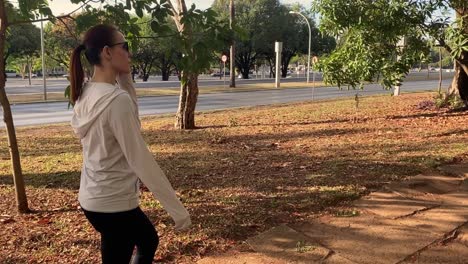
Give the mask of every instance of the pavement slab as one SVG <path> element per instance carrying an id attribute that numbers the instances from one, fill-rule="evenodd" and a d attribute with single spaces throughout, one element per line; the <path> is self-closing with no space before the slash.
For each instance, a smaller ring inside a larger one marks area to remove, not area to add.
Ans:
<path id="1" fill-rule="evenodd" d="M 403 195 L 410 198 L 419 197 L 423 197 L 428 194 L 432 195 L 443 194 L 450 192 L 456 191 L 459 186 L 464 178 L 456 176 L 428 175 L 419 175 L 411 177 L 405 181 L 391 183 L 383 188 Z"/>
<path id="2" fill-rule="evenodd" d="M 445 206 L 422 212 L 415 215 L 411 217 L 399 219 L 395 220 L 398 225 L 402 225 L 417 229 L 421 232 L 427 233 L 431 233 L 440 237 L 441 237 L 450 232 L 461 226 L 468 221 L 468 207 L 464 206 L 457 206 Z"/>
<path id="3" fill-rule="evenodd" d="M 446 194 L 440 197 L 444 204 L 452 205 L 456 205 L 468 207 L 468 179 L 465 179 L 460 185 L 457 191 Z"/>
<path id="4" fill-rule="evenodd" d="M 455 241 L 464 245 L 468 247 L 468 224 L 465 225 L 459 229 L 459 233 Z"/>
<path id="5" fill-rule="evenodd" d="M 355 262 L 354 262 L 343 257 L 335 253 L 328 257 L 322 262 L 319 263 L 324 264 L 359 264 Z"/>
<path id="6" fill-rule="evenodd" d="M 288 226 L 282 225 L 271 229 L 247 240 L 254 252 L 224 255 L 224 258 L 210 257 L 199 263 L 205 264 L 218 263 L 250 263 L 255 264 L 264 263 L 279 264 L 288 263 L 359 264 L 402 263 L 433 263 L 468 264 L 468 164 L 443 166 L 439 169 L 450 176 L 432 175 L 420 175 L 408 178 L 406 181 L 390 184 L 384 187 L 382 191 L 375 192 L 354 202 L 352 209 L 357 210 L 361 214 L 351 217 L 342 217 L 327 215 L 311 220 L 306 223 Z"/>
<path id="7" fill-rule="evenodd" d="M 409 198 L 405 196 L 395 192 L 389 191 L 383 192 L 375 192 L 355 202 L 354 205 L 358 210 L 363 211 L 368 211 L 380 216 L 387 218 L 397 218 L 405 216 L 412 214 L 417 211 L 424 210 L 436 207 L 440 205 L 441 201 L 434 199 L 427 199 Z"/>
<path id="8" fill-rule="evenodd" d="M 304 225 L 294 227 L 309 237 L 316 240 L 321 244 L 346 259 L 358 263 L 367 263 L 371 264 L 384 263 L 396 263 L 404 259 L 408 256 L 437 240 L 438 238 L 434 233 L 422 232 L 417 228 L 400 224 L 398 221 L 389 219 L 382 218 L 371 215 L 359 215 L 361 216 L 344 218 L 338 217 L 323 217 Z"/>
<path id="9" fill-rule="evenodd" d="M 269 257 L 273 257 L 278 259 L 282 259 L 291 263 L 316 263 L 329 255 L 330 251 L 318 244 L 310 238 L 285 225 L 280 225 L 256 236 L 248 239 L 247 243 L 251 246 L 253 250 Z"/>
<path id="10" fill-rule="evenodd" d="M 249 252 L 246 253 L 235 252 L 231 253 L 227 253 L 220 255 L 216 256 L 212 256 L 204 258 L 198 261 L 197 264 L 290 264 L 286 261 L 269 257 L 259 253 Z"/>
<path id="11" fill-rule="evenodd" d="M 468 247 L 460 243 L 450 243 L 446 245 L 435 245 L 420 253 L 420 254 L 409 260 L 400 263 L 408 264 L 410 263 L 423 264 L 437 264 L 441 263 L 448 264 L 468 264 Z"/>

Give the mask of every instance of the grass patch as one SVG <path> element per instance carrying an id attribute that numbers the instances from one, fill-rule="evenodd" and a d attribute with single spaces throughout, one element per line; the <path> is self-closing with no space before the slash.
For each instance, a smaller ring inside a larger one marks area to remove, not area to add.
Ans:
<path id="1" fill-rule="evenodd" d="M 308 252 L 312 250 L 315 250 L 316 247 L 312 246 L 309 242 L 305 241 L 298 241 L 296 244 L 296 251 L 299 253 L 304 253 Z"/>
<path id="2" fill-rule="evenodd" d="M 193 217 L 193 229 L 183 233 L 174 233 L 171 220 L 149 192 L 143 191 L 141 205 L 155 225 L 162 238 L 157 254 L 157 261 L 167 263 L 192 263 L 202 256 L 219 252 L 240 244 L 247 238 L 279 224 L 303 222 L 319 213 L 344 205 L 385 184 L 427 171 L 433 171 L 435 166 L 465 157 L 468 152 L 468 132 L 466 128 L 467 113 L 430 109 L 417 109 L 418 102 L 432 98 L 434 94 L 418 93 L 395 97 L 381 96 L 361 98 L 359 112 L 355 112 L 353 99 L 288 104 L 199 113 L 196 118 L 199 129 L 187 131 L 173 130 L 173 116 L 144 117 L 142 121 L 142 131 L 150 149 L 172 183 Z M 36 212 L 28 215 L 16 215 L 7 140 L 4 132 L 0 138 L 0 263 L 99 263 L 99 238 L 78 208 L 77 196 L 81 163 L 81 146 L 68 124 L 51 126 L 18 128 L 17 132 L 30 207 Z M 353 216 L 353 212 L 336 212 L 342 216 Z M 309 250 L 308 245 L 299 244 L 298 250 Z"/>
<path id="3" fill-rule="evenodd" d="M 338 217 L 355 217 L 360 215 L 360 212 L 356 210 L 352 210 L 344 209 L 346 210 L 342 210 L 336 211 L 334 215 Z"/>

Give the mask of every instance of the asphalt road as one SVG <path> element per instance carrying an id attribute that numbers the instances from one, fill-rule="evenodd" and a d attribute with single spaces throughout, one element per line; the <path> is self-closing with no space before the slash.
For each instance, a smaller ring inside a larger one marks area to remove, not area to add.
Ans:
<path id="1" fill-rule="evenodd" d="M 8 95 L 19 94 L 32 94 L 43 93 L 44 89 L 42 79 L 38 78 L 32 79 L 32 83 L 30 86 L 28 80 L 23 80 L 20 78 L 9 78 L 6 84 L 6 91 Z M 143 82 L 138 79 L 135 85 L 136 89 L 159 88 L 169 88 L 180 89 L 180 83 L 177 79 L 177 77 L 172 76 L 168 81 L 161 81 L 159 77 L 151 77 L 147 82 Z M 51 78 L 47 80 L 47 92 L 58 92 L 63 93 L 69 82 L 64 78 Z M 199 86 L 202 90 L 204 88 L 202 87 L 229 85 L 229 78 L 227 77 L 225 81 L 215 77 L 210 77 L 202 76 L 199 81 Z M 236 84 L 272 83 L 274 83 L 275 79 L 269 78 L 262 78 L 258 78 L 246 79 L 236 79 Z M 283 78 L 280 82 L 305 82 L 307 78 L 294 76 L 293 77 Z M 321 74 L 317 74 L 317 81 L 321 79 Z M 310 76 L 310 80 L 312 80 L 312 73 Z"/>
<path id="2" fill-rule="evenodd" d="M 32 83 L 30 86 L 28 80 L 23 80 L 20 78 L 11 78 L 7 80 L 6 87 L 6 91 L 8 95 L 21 94 L 42 94 L 44 91 L 42 78 L 32 78 Z M 143 82 L 138 79 L 135 85 L 136 89 L 159 88 L 167 88 L 180 89 L 180 83 L 174 75 L 170 77 L 169 81 L 161 81 L 161 77 L 151 76 L 148 82 Z M 47 92 L 56 92 L 63 93 L 69 82 L 64 78 L 52 78 L 47 79 Z M 200 89 L 212 86 L 220 86 L 229 84 L 229 79 L 227 76 L 226 81 L 220 80 L 219 78 L 200 75 L 199 84 Z M 257 78 L 251 75 L 251 79 L 236 79 L 237 84 L 273 83 L 276 81 L 272 78 Z M 292 75 L 281 79 L 281 83 L 290 82 L 305 82 L 306 78 L 293 73 Z M 411 72 L 410 76 L 415 77 L 417 76 L 422 77 L 427 77 L 427 71 L 425 72 Z M 322 77 L 321 73 L 316 73 L 315 80 L 317 81 L 321 81 Z M 438 72 L 430 72 L 431 77 L 438 77 Z M 453 73 L 449 73 L 443 72 L 444 76 L 453 76 Z M 311 72 L 310 77 L 310 81 L 312 81 L 313 77 Z"/>
<path id="3" fill-rule="evenodd" d="M 353 96 L 358 92 L 362 96 L 381 94 L 386 94 L 390 95 L 392 91 L 384 90 L 378 85 L 373 84 L 365 86 L 364 90 L 340 90 L 335 87 L 322 87 L 320 88 L 286 89 L 240 92 L 230 92 L 206 94 L 200 94 L 197 105 L 197 111 L 226 109 L 231 108 L 282 103 L 305 101 L 329 99 Z M 25 126 L 54 123 L 69 122 L 72 114 L 72 110 L 67 108 L 67 102 L 56 102 L 54 103 L 41 103 L 12 105 L 12 109 L 14 120 L 16 126 Z M 149 97 L 139 98 L 139 108 L 141 116 L 148 115 L 174 113 L 176 112 L 178 103 L 178 96 L 162 96 L 158 97 Z M 438 81 L 414 81 L 404 83 L 401 89 L 402 92 L 411 92 L 431 90 L 437 89 Z M 451 80 L 444 80 L 443 87 L 447 87 Z M 1 122 L 0 127 L 4 127 L 4 123 Z"/>

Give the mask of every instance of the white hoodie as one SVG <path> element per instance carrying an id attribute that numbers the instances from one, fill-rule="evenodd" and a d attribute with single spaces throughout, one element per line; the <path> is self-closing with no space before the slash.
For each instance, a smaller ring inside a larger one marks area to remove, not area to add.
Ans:
<path id="1" fill-rule="evenodd" d="M 132 82 L 128 75 L 119 80 L 120 87 L 105 83 L 87 83 L 83 88 L 83 92 L 74 107 L 74 112 L 71 123 L 74 131 L 80 138 L 83 148 L 83 164 L 81 176 L 79 195 L 79 202 L 85 210 L 96 212 L 120 212 L 134 209 L 139 206 L 139 194 L 138 177 L 144 183 L 159 201 L 175 222 L 177 229 L 184 229 L 191 225 L 189 214 L 177 197 L 173 188 L 164 173 L 154 159 L 141 134 L 136 95 Z"/>

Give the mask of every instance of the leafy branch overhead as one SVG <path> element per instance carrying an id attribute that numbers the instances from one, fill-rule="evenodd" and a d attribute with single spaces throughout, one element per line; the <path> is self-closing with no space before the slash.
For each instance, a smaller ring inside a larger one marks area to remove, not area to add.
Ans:
<path id="1" fill-rule="evenodd" d="M 338 47 L 330 56 L 323 59 L 319 65 L 320 69 L 324 72 L 324 80 L 328 83 L 356 88 L 366 82 L 379 80 L 382 85 L 386 88 L 399 84 L 414 64 L 418 62 L 429 53 L 433 40 L 437 40 L 445 44 L 447 49 L 452 49 L 452 55 L 456 58 L 461 56 L 461 50 L 467 49 L 468 39 L 466 31 L 463 35 L 461 28 L 466 28 L 466 25 L 459 27 L 451 25 L 447 14 L 451 8 L 457 8 L 457 4 L 466 5 L 464 1 L 413 1 L 391 0 L 361 1 L 331 0 L 316 0 L 313 5 L 313 9 L 321 15 L 320 31 L 336 36 L 339 41 Z"/>
<path id="2" fill-rule="evenodd" d="M 188 9 L 182 13 L 177 10 L 170 1 L 161 0 L 158 4 L 154 1 L 138 1 L 128 0 L 125 5 L 121 3 L 116 5 L 110 4 L 104 5 L 102 9 L 97 9 L 89 5 L 85 8 L 89 11 L 77 18 L 77 24 L 84 28 L 89 28 L 90 26 L 99 22 L 107 22 L 124 21 L 121 23 L 116 23 L 121 30 L 127 33 L 128 37 L 135 44 L 137 43 L 135 39 L 139 36 L 138 18 L 132 17 L 131 10 L 135 12 L 140 19 L 147 14 L 152 18 L 149 21 L 151 28 L 158 35 L 167 35 L 171 36 L 172 44 L 183 54 L 183 58 L 179 62 L 178 68 L 193 73 L 200 73 L 209 68 L 211 55 L 214 50 L 221 50 L 232 38 L 232 34 L 227 23 L 219 21 L 215 12 L 211 9 L 203 10 L 196 9 L 194 4 Z M 177 32 L 167 24 L 167 17 L 173 17 L 177 26 Z M 192 31 L 184 31 L 183 28 L 190 28 Z"/>

